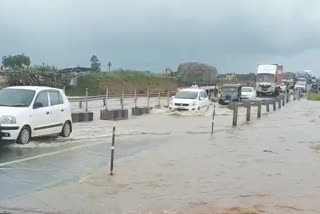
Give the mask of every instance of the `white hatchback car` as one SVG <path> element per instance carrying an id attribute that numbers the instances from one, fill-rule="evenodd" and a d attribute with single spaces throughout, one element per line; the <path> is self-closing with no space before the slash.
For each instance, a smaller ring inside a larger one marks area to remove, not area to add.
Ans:
<path id="1" fill-rule="evenodd" d="M 171 99 L 169 108 L 171 109 L 169 110 L 190 110 L 188 111 L 196 110 L 200 110 L 204 108 L 208 108 L 210 103 L 206 91 L 202 89 L 191 88 L 189 89 L 183 89 L 177 92 L 177 94 Z"/>
<path id="2" fill-rule="evenodd" d="M 252 87 L 242 87 L 241 90 L 241 99 L 247 99 L 252 100 L 256 99 L 256 92 L 254 88 Z"/>
<path id="3" fill-rule="evenodd" d="M 27 144 L 32 137 L 42 136 L 46 135 L 59 134 L 64 137 L 69 137 L 72 131 L 71 109 L 67 98 L 62 90 L 54 88 L 31 86 L 17 86 L 15 87 L 9 87 L 0 90 L 0 141 L 15 141 L 20 144 Z"/>

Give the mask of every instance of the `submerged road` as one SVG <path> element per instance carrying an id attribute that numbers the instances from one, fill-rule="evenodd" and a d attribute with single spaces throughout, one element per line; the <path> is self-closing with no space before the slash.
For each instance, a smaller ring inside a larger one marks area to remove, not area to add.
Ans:
<path id="1" fill-rule="evenodd" d="M 156 198 L 162 198 L 163 206 L 184 206 L 190 200 L 197 204 L 204 200 L 208 203 L 218 201 L 222 203 L 221 198 L 239 197 L 243 195 L 272 195 L 278 197 L 284 197 L 286 202 L 288 197 L 294 197 L 302 201 L 305 207 L 308 201 L 303 201 L 305 195 L 312 202 L 317 195 L 317 181 L 320 177 L 316 170 L 319 160 L 317 149 L 320 145 L 319 137 L 315 135 L 319 126 L 318 103 L 303 100 L 290 103 L 279 111 L 266 113 L 264 107 L 262 119 L 258 120 L 253 117 L 249 124 L 245 124 L 245 109 L 239 109 L 239 126 L 235 129 L 231 128 L 232 112 L 225 108 L 217 108 L 214 135 L 210 137 L 211 111 L 192 113 L 169 113 L 162 109 L 153 111 L 150 115 L 133 118 L 127 121 L 112 122 L 99 120 L 89 123 L 76 124 L 71 138 L 42 138 L 23 146 L 14 144 L 0 147 L 0 207 L 8 207 L 12 203 L 19 207 L 28 207 L 28 202 L 32 208 L 45 205 L 32 199 L 36 190 L 41 197 L 46 197 L 44 191 L 54 191 L 56 186 L 76 182 L 98 171 L 108 172 L 112 126 L 117 126 L 116 159 L 116 174 L 119 169 L 119 178 L 128 188 L 128 196 L 123 195 L 120 186 L 111 186 L 117 204 L 126 210 L 143 201 L 153 204 Z M 64 204 L 56 209 L 63 211 L 71 208 Z M 75 191 L 70 197 L 84 194 Z M 105 202 L 107 207 L 112 207 L 111 202 Z M 58 203 L 59 195 L 52 193 L 55 197 Z M 90 203 L 97 203 L 86 198 Z M 202 186 L 196 186 L 199 181 Z M 154 193 L 152 188 L 158 188 Z M 192 191 L 196 197 L 192 197 Z"/>

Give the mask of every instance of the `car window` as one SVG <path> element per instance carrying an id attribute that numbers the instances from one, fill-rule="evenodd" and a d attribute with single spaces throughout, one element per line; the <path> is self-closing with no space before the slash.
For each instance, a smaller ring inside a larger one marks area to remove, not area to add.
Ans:
<path id="1" fill-rule="evenodd" d="M 207 98 L 207 94 L 204 90 L 203 94 L 204 98 Z"/>
<path id="2" fill-rule="evenodd" d="M 60 92 L 56 91 L 49 91 L 50 102 L 51 106 L 63 104 L 63 100 L 61 96 Z"/>
<path id="3" fill-rule="evenodd" d="M 35 101 L 35 105 L 37 103 L 41 104 L 41 107 L 47 107 L 49 105 L 48 100 L 48 96 L 46 91 L 43 91 L 39 93 Z"/>

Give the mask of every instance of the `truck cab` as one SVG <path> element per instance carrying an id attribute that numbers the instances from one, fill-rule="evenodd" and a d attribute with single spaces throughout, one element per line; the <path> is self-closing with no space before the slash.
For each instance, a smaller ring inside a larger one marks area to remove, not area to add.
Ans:
<path id="1" fill-rule="evenodd" d="M 280 93 L 283 76 L 283 66 L 276 64 L 271 64 L 267 65 L 258 65 L 256 83 L 256 88 L 257 96 L 266 95 L 270 94 L 276 96 Z"/>

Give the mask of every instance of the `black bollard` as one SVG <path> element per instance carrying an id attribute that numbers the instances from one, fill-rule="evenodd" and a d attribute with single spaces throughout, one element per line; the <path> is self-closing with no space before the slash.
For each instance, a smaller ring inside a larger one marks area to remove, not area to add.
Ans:
<path id="1" fill-rule="evenodd" d="M 114 163 L 114 153 L 115 137 L 115 127 L 113 127 L 112 138 L 111 154 L 110 170 L 110 174 L 112 177 L 113 173 L 113 171 L 114 165 L 113 167 Z"/>
<path id="2" fill-rule="evenodd" d="M 257 114 L 257 118 L 261 118 L 261 108 L 262 102 L 261 101 L 257 101 L 257 107 L 258 105 Z"/>
<path id="3" fill-rule="evenodd" d="M 238 104 L 237 103 L 233 103 L 232 105 L 233 111 L 233 124 L 232 122 L 233 127 L 236 127 L 237 126 L 238 112 Z"/>
<path id="4" fill-rule="evenodd" d="M 270 106 L 269 103 L 270 105 L 269 101 L 266 101 L 266 111 L 269 112 L 270 112 Z"/>
<path id="5" fill-rule="evenodd" d="M 276 99 L 274 99 L 272 100 L 273 104 L 273 111 L 276 111 Z"/>
<path id="6" fill-rule="evenodd" d="M 247 113 L 246 114 L 246 121 L 249 122 L 251 117 L 251 101 L 247 101 L 249 102 L 246 102 Z"/>
<path id="7" fill-rule="evenodd" d="M 278 106 L 280 110 L 281 108 L 281 98 L 277 98 L 278 102 Z"/>

